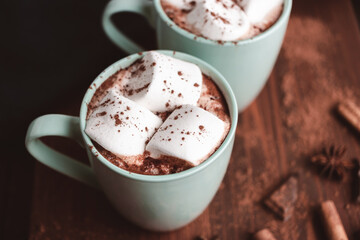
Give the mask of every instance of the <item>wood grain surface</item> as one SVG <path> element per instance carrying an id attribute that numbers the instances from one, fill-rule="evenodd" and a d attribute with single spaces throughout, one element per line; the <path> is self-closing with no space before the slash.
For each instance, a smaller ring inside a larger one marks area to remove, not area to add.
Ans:
<path id="1" fill-rule="evenodd" d="M 258 97 L 239 117 L 234 148 L 227 174 L 216 196 L 204 213 L 188 226 L 174 232 L 160 233 L 146 231 L 128 222 L 120 216 L 105 198 L 104 194 L 66 177 L 38 163 L 34 166 L 33 181 L 26 184 L 31 187 L 32 199 L 25 204 L 29 205 L 28 225 L 29 239 L 193 239 L 198 236 L 211 237 L 217 236 L 221 239 L 250 239 L 253 233 L 264 228 L 269 228 L 277 239 L 302 240 L 326 239 L 319 217 L 319 203 L 329 199 L 334 201 L 349 238 L 355 240 L 360 230 L 360 205 L 354 202 L 353 178 L 348 175 L 343 182 L 331 181 L 318 175 L 309 163 L 309 157 L 328 143 L 347 146 L 346 158 L 360 158 L 360 134 L 344 122 L 333 110 L 337 103 L 344 99 L 350 99 L 360 104 L 360 37 L 359 28 L 354 9 L 349 0 L 295 0 L 286 36 L 277 62 L 267 84 Z M 283 222 L 263 206 L 263 199 L 271 193 L 291 173 L 299 174 L 299 196 L 295 206 L 295 212 L 290 220 Z M 48 138 L 44 140 L 50 145 L 68 154 L 86 162 L 85 152 L 71 141 L 57 138 Z M 71 92 L 66 101 L 58 104 L 51 112 L 78 115 L 82 93 Z M 28 161 L 35 161 L 31 156 L 27 155 Z"/>

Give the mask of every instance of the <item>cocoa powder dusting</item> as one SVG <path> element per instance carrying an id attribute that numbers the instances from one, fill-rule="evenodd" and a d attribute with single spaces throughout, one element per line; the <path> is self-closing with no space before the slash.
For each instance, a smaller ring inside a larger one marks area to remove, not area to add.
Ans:
<path id="1" fill-rule="evenodd" d="M 176 7 L 164 0 L 161 0 L 161 4 L 164 11 L 169 18 L 179 27 L 191 33 L 195 34 L 194 39 L 195 41 L 198 36 L 203 38 L 208 39 L 207 37 L 198 32 L 198 30 L 193 29 L 190 25 L 186 23 L 186 19 L 188 14 L 192 11 L 196 4 L 190 4 L 190 9 L 183 9 Z M 251 25 L 250 33 L 240 38 L 236 41 L 240 40 L 250 38 L 255 36 L 261 33 L 273 25 L 277 21 L 281 14 L 283 10 L 283 5 L 271 12 L 268 16 L 268 21 L 264 21 L 263 23 L 259 24 L 255 24 Z M 231 22 L 226 18 L 210 10 L 210 15 L 211 15 L 213 19 L 210 19 L 211 17 L 204 17 L 203 22 L 206 23 L 209 21 L 215 21 L 219 20 L 228 25 Z M 217 40 L 216 42 L 220 45 L 222 45 L 227 41 Z M 232 4 L 229 8 L 234 8 L 238 4 Z M 222 4 L 225 9 L 228 9 L 228 5 Z M 206 12 L 209 12 L 209 9 L 205 9 Z M 235 46 L 237 43 L 235 40 Z"/>
<path id="2" fill-rule="evenodd" d="M 97 113 L 96 115 L 97 117 L 106 115 L 107 114 L 105 110 L 104 112 Z"/>
<path id="3" fill-rule="evenodd" d="M 115 126 L 121 125 L 122 123 L 123 122 L 119 119 L 119 115 L 117 113 L 115 116 L 114 114 L 115 122 Z"/>
<path id="4" fill-rule="evenodd" d="M 283 58 L 287 60 L 287 73 L 282 77 L 281 89 L 283 96 L 282 103 L 285 109 L 282 115 L 283 122 L 290 131 L 288 133 L 293 135 L 295 140 L 291 142 L 292 150 L 301 154 L 307 152 L 315 150 L 321 143 L 325 143 L 333 139 L 336 143 L 336 137 L 332 129 L 339 127 L 339 123 L 333 114 L 334 108 L 339 101 L 347 99 L 353 99 L 356 97 L 352 89 L 343 85 L 339 78 L 341 77 L 336 75 L 335 66 L 331 66 L 327 61 L 325 52 L 323 52 L 324 46 L 331 50 L 332 41 L 333 37 L 326 25 L 320 21 L 309 17 L 305 18 L 294 17 L 290 23 L 289 32 L 284 42 Z M 309 68 L 308 72 L 300 71 L 300 68 Z M 307 31 L 296 31 L 300 27 L 307 29 Z M 307 38 L 310 34 L 312 38 Z M 301 98 L 301 102 L 296 100 Z M 307 81 L 305 85 L 303 81 Z M 296 72 L 300 74 L 293 74 Z"/>
<path id="5" fill-rule="evenodd" d="M 146 157 L 139 157 L 138 161 L 144 162 L 139 167 L 133 164 L 129 164 L 123 159 L 121 159 L 110 152 L 102 148 L 94 142 L 94 144 L 99 152 L 108 160 L 115 165 L 129 171 L 143 174 L 158 175 L 169 174 L 182 171 L 192 167 L 190 164 L 182 160 L 174 159 L 157 160 Z M 203 74 L 203 81 L 202 85 L 203 87 L 200 99 L 204 98 L 204 101 L 211 102 L 216 106 L 208 110 L 205 106 L 204 109 L 217 115 L 221 119 L 228 122 L 230 122 L 228 108 L 225 99 L 217 86 L 211 79 L 211 78 Z M 103 83 L 96 91 L 88 106 L 88 111 L 87 116 L 89 116 L 96 108 L 99 102 L 101 102 L 107 93 L 109 88 L 115 87 L 121 91 L 125 91 L 129 95 L 142 91 L 150 85 L 148 84 L 134 91 L 133 89 L 127 89 L 130 85 L 121 86 L 120 81 L 129 69 L 124 69 L 117 72 L 106 80 Z M 124 111 L 111 117 L 115 122 L 115 127 L 125 123 L 120 119 L 120 115 L 125 115 Z M 173 111 L 167 111 L 165 112 L 161 112 L 155 113 L 164 121 Z M 135 75 L 142 71 L 141 65 L 137 69 Z M 142 60 L 138 60 L 133 63 L 136 64 L 143 64 Z M 111 104 L 109 99 L 102 104 Z M 182 117 L 180 114 L 173 119 L 178 119 Z M 179 76 L 184 75 L 180 70 L 178 73 Z M 149 132 L 149 130 L 147 126 L 143 131 Z M 166 103 L 166 107 L 170 107 L 170 102 Z M 125 112 L 131 110 L 128 105 Z M 176 96 L 182 97 L 181 92 Z M 168 84 L 166 80 L 163 80 L 164 84 Z M 104 112 L 103 113 L 99 113 L 99 116 L 103 116 Z M 171 138 L 167 138 L 166 141 L 171 141 Z M 195 84 L 197 88 L 201 85 Z M 169 91 L 176 94 L 174 90 Z M 185 134 L 190 135 L 190 131 Z M 185 137 L 181 139 L 185 142 Z M 129 116 L 124 118 L 128 120 Z M 175 109 L 182 107 L 178 106 Z M 202 107 L 199 103 L 198 106 Z"/>

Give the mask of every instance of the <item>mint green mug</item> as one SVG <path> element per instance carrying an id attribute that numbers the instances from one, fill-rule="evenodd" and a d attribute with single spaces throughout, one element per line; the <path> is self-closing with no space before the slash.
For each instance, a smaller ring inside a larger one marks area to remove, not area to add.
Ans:
<path id="1" fill-rule="evenodd" d="M 214 68 L 198 58 L 182 53 L 171 51 L 157 51 L 164 54 L 196 64 L 200 67 L 203 72 L 211 77 L 224 95 L 229 109 L 231 120 L 231 127 L 227 137 L 215 153 L 201 164 L 188 170 L 178 173 L 168 175 L 156 176 L 143 175 L 130 172 L 113 165 L 100 154 L 84 131 L 86 123 L 87 106 L 96 90 L 94 86 L 98 87 L 109 77 L 121 68 L 125 68 L 142 56 L 138 54 L 134 54 L 118 61 L 110 66 L 97 77 L 87 91 L 82 102 L 80 113 L 80 117 L 74 117 L 54 114 L 41 116 L 33 121 L 28 128 L 25 143 L 28 151 L 40 162 L 57 171 L 82 182 L 97 188 L 102 189 L 116 209 L 127 219 L 144 228 L 159 231 L 170 231 L 181 227 L 192 221 L 204 211 L 216 193 L 227 169 L 233 146 L 238 114 L 235 96 L 225 78 Z M 61 136 L 74 139 L 85 148 L 92 166 L 88 166 L 58 152 L 45 145 L 39 138 L 44 136 Z"/>
<path id="2" fill-rule="evenodd" d="M 244 110 L 257 96 L 265 84 L 269 76 L 278 56 L 286 30 L 292 6 L 292 0 L 284 0 L 284 6 L 282 14 L 275 24 L 264 32 L 250 39 L 231 42 L 217 43 L 219 42 L 199 37 L 186 31 L 179 27 L 169 19 L 161 7 L 160 0 L 154 0 L 151 2 L 147 0 L 112 0 L 107 5 L 103 14 L 103 26 L 104 30 L 110 39 L 118 46 L 126 52 L 131 53 L 145 51 L 140 47 L 129 39 L 120 31 L 116 28 L 111 20 L 111 16 L 116 13 L 123 12 L 134 12 L 145 16 L 152 27 L 156 28 L 157 41 L 159 49 L 167 49 L 179 51 L 191 54 L 204 60 L 212 65 L 222 73 L 230 84 L 236 96 L 239 111 Z"/>

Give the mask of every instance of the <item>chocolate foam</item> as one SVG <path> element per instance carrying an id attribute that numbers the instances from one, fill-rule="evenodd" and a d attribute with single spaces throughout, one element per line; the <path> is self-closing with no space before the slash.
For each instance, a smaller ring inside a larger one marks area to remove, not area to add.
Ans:
<path id="1" fill-rule="evenodd" d="M 123 159 L 108 151 L 92 140 L 99 153 L 110 162 L 116 166 L 128 171 L 141 174 L 150 175 L 163 175 L 181 172 L 194 166 L 186 161 L 172 157 L 164 156 L 160 159 L 162 160 L 150 158 L 148 153 L 146 152 L 142 155 L 137 156 L 129 162 L 129 159 Z M 224 97 L 218 87 L 209 76 L 202 74 L 203 75 L 200 99 L 197 101 L 197 106 L 212 113 L 225 122 L 226 126 L 226 131 L 224 134 L 224 140 L 230 129 L 230 118 L 228 108 Z M 127 91 L 126 86 L 122 86 L 122 79 L 128 74 L 132 74 L 130 70 L 134 65 L 143 63 L 137 59 L 132 65 L 125 69 L 121 69 L 104 81 L 96 90 L 88 106 L 87 119 L 94 110 L 95 110 L 101 101 L 112 88 L 118 89 L 122 92 Z M 164 121 L 173 111 L 167 111 L 154 113 Z M 209 149 L 209 158 L 217 149 Z"/>

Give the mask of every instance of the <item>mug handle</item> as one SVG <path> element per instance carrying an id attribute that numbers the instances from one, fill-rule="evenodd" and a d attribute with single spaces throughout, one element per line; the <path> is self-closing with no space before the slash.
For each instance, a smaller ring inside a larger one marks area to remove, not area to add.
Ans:
<path id="1" fill-rule="evenodd" d="M 80 129 L 79 118 L 75 117 L 57 114 L 49 114 L 37 118 L 29 125 L 26 136 L 25 143 L 27 149 L 33 157 L 45 165 L 63 174 L 73 178 L 79 181 L 87 184 L 95 188 L 100 188 L 98 182 L 92 169 L 87 165 L 73 159 L 51 148 L 43 143 L 39 138 L 45 136 L 61 136 L 76 140 L 81 146 L 83 142 Z"/>
<path id="2" fill-rule="evenodd" d="M 115 26 L 111 20 L 111 16 L 116 13 L 125 12 L 132 12 L 137 13 L 145 17 L 150 23 L 152 26 L 152 20 L 151 10 L 152 2 L 144 0 L 111 0 L 106 6 L 103 13 L 102 22 L 103 28 L 105 32 L 112 42 L 126 52 L 130 54 L 136 53 L 144 51 L 144 49 L 131 40 L 119 30 Z"/>

